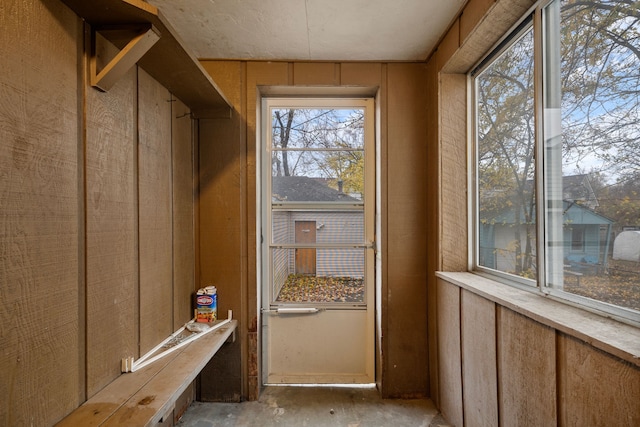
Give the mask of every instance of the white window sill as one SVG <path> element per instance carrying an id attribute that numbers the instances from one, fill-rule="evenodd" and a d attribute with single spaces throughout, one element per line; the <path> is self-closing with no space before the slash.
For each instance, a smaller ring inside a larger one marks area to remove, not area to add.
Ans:
<path id="1" fill-rule="evenodd" d="M 609 353 L 634 365 L 640 366 L 640 328 L 611 319 L 555 300 L 538 293 L 530 292 L 495 281 L 479 275 L 467 272 L 436 272 L 436 276 L 444 280 L 514 311 L 568 335 L 581 340 L 594 347 Z"/>

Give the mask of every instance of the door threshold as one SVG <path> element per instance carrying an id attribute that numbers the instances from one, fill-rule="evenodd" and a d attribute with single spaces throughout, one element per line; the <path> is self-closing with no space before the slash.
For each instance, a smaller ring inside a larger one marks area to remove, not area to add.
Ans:
<path id="1" fill-rule="evenodd" d="M 343 388 L 366 389 L 374 389 L 377 387 L 376 383 L 356 384 L 349 384 L 339 383 L 335 384 L 329 383 L 316 383 L 312 384 L 302 383 L 267 383 L 262 385 L 265 387 L 298 387 L 321 388 Z"/>

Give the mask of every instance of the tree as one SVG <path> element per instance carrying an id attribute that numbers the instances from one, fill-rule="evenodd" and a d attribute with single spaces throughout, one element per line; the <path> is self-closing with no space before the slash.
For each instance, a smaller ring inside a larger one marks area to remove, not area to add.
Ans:
<path id="1" fill-rule="evenodd" d="M 533 243 L 535 238 L 535 200 L 532 183 L 534 176 L 533 156 L 535 145 L 534 107 L 533 84 L 534 80 L 533 55 L 533 32 L 529 30 L 485 70 L 477 79 L 478 107 L 477 114 L 480 221 L 485 224 L 509 224 L 513 232 L 513 239 L 510 245 L 513 252 L 513 274 L 529 276 L 533 275 L 534 259 Z"/>
<path id="2" fill-rule="evenodd" d="M 614 212 L 621 221 L 631 221 L 639 216 L 638 203 L 633 203 L 633 190 L 621 184 L 640 178 L 640 2 L 627 0 L 604 1 L 586 0 L 562 0 L 560 4 L 561 21 L 557 39 L 550 35 L 545 43 L 560 43 L 560 75 L 545 75 L 545 90 L 555 83 L 549 79 L 557 78 L 561 92 L 562 152 L 562 174 L 567 175 L 586 172 L 597 173 L 604 184 L 599 187 L 610 189 L 598 197 L 616 196 L 607 206 L 609 213 Z M 533 257 L 535 195 L 533 191 L 535 146 L 533 66 L 533 42 L 531 30 L 524 30 L 517 40 L 502 52 L 477 76 L 477 127 L 480 204 L 480 222 L 490 224 L 505 220 L 505 210 L 512 214 L 514 237 L 512 245 L 516 261 L 515 274 L 528 275 Z"/>
<path id="3" fill-rule="evenodd" d="M 640 2 L 627 0 L 605 1 L 572 1 L 562 1 L 562 94 L 563 148 L 567 165 L 576 168 L 588 168 L 615 178 L 623 179 L 636 175 L 640 170 Z"/>
<path id="4" fill-rule="evenodd" d="M 273 147 L 272 166 L 272 176 L 300 176 L 332 178 L 334 188 L 338 189 L 338 181 L 342 182 L 344 191 L 348 193 L 363 193 L 364 153 L 363 149 L 364 133 L 364 112 L 358 109 L 348 110 L 308 108 L 273 109 L 272 120 L 272 143 Z"/>

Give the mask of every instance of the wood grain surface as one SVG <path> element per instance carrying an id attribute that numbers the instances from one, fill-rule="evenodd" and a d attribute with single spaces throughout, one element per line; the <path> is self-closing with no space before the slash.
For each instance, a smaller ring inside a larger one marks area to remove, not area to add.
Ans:
<path id="1" fill-rule="evenodd" d="M 138 76 L 138 125 L 139 139 L 138 150 L 139 178 L 138 182 L 139 206 L 140 320 L 140 354 L 144 354 L 173 332 L 173 297 L 172 198 L 171 131 L 171 97 L 169 92 L 143 70 L 139 69 Z"/>

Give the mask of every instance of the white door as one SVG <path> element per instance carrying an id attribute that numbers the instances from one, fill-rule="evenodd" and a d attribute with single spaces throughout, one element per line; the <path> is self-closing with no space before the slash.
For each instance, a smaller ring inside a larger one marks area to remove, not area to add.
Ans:
<path id="1" fill-rule="evenodd" d="M 375 157 L 373 99 L 265 98 L 262 105 L 262 121 L 263 125 L 261 177 L 262 211 L 262 300 L 263 384 L 337 384 L 374 383 L 375 350 L 374 278 Z"/>

